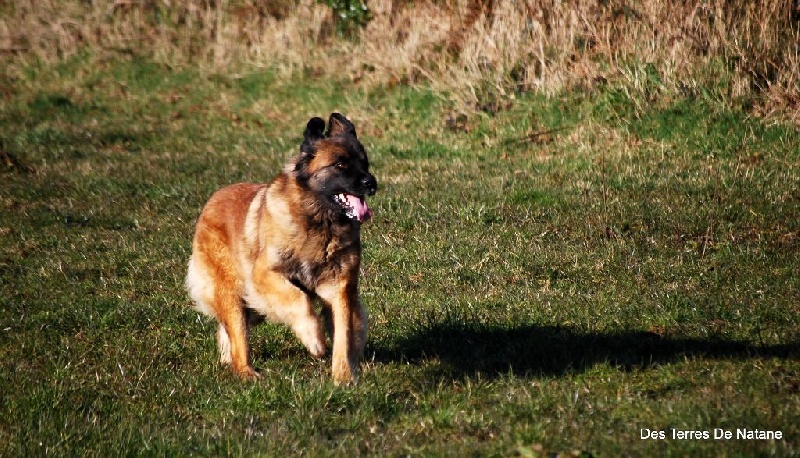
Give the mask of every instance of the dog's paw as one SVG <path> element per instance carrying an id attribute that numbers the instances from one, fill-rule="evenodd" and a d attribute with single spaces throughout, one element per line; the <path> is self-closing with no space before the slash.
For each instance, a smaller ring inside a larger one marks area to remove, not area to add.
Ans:
<path id="1" fill-rule="evenodd" d="M 332 376 L 334 384 L 338 386 L 354 384 L 357 380 L 357 376 L 350 366 L 346 364 L 338 364 L 337 365 L 335 361 L 332 368 Z"/>
<path id="2" fill-rule="evenodd" d="M 324 341 L 320 339 L 315 341 L 309 342 L 306 346 L 311 355 L 316 358 L 321 358 L 325 356 L 326 350 L 326 346 Z"/>
<path id="3" fill-rule="evenodd" d="M 295 324 L 294 329 L 296 335 L 301 342 L 315 358 L 320 358 L 324 356 L 326 352 L 325 336 L 322 331 L 318 319 L 308 319 L 307 321 Z"/>
<path id="4" fill-rule="evenodd" d="M 257 380 L 262 376 L 250 366 L 246 366 L 242 368 L 234 368 L 234 372 L 241 378 L 244 380 Z"/>

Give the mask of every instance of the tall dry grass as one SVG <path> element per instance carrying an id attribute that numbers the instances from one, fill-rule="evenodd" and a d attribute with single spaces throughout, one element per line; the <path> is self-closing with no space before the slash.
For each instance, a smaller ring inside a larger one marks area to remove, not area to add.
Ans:
<path id="1" fill-rule="evenodd" d="M 494 98 L 510 97 L 519 91 L 541 91 L 549 93 L 576 86 L 588 87 L 615 82 L 635 91 L 683 91 L 712 86 L 724 98 L 757 96 L 762 114 L 786 117 L 800 124 L 800 0 L 690 0 L 681 2 L 650 0 L 368 0 L 373 19 L 352 39 L 339 38 L 334 32 L 335 17 L 329 8 L 313 0 L 34 0 L 7 2 L 0 1 L 0 57 L 8 63 L 33 58 L 51 62 L 87 49 L 95 53 L 144 54 L 173 65 L 192 64 L 214 71 L 235 72 L 262 66 L 274 67 L 287 76 L 296 74 L 346 76 L 358 84 L 371 85 L 422 81 L 444 91 L 463 104 L 474 106 Z"/>

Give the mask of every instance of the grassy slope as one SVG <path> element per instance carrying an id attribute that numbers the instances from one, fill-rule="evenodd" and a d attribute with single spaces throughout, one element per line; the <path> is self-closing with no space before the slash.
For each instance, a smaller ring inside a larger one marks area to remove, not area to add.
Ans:
<path id="1" fill-rule="evenodd" d="M 474 454 L 582 450 L 597 454 L 800 453 L 798 322 L 800 298 L 800 180 L 797 130 L 763 125 L 700 94 L 676 100 L 656 93 L 632 99 L 612 88 L 554 98 L 522 98 L 500 113 L 458 118 L 431 92 L 400 87 L 363 93 L 329 81 L 279 82 L 268 73 L 232 78 L 169 69 L 146 61 L 99 60 L 84 56 L 54 67 L 29 67 L 24 78 L 3 77 L 0 122 L 3 158 L 0 210 L 0 454 L 241 453 L 305 450 L 311 454 Z M 328 362 L 314 362 L 284 328 L 265 324 L 253 333 L 254 364 L 265 376 L 259 383 L 242 383 L 215 365 L 214 325 L 192 311 L 182 285 L 194 218 L 211 191 L 230 182 L 268 180 L 297 148 L 305 120 L 337 109 L 353 117 L 367 146 L 382 188 L 371 202 L 377 218 L 366 228 L 362 296 L 371 311 L 372 331 L 362 378 L 355 388 L 335 388 L 330 384 Z M 639 429 L 707 429 L 781 429 L 784 441 L 642 441 Z"/>

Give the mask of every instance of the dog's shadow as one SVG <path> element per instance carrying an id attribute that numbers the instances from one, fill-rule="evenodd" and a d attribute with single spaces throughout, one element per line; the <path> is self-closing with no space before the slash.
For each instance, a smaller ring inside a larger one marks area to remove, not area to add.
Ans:
<path id="1" fill-rule="evenodd" d="M 717 359 L 737 359 L 767 357 L 800 359 L 800 342 L 776 345 L 761 345 L 743 341 L 727 340 L 720 338 L 673 338 L 642 331 L 630 331 L 609 333 L 583 332 L 564 326 L 538 326 L 532 325 L 509 329 L 476 325 L 452 324 L 431 325 L 415 334 L 373 346 L 375 360 L 379 362 L 395 362 L 420 363 L 437 360 L 443 376 L 455 378 L 469 377 L 478 374 L 488 377 L 511 373 L 522 376 L 541 375 L 553 376 L 585 371 L 598 364 L 606 363 L 625 371 L 657 366 L 686 358 Z"/>

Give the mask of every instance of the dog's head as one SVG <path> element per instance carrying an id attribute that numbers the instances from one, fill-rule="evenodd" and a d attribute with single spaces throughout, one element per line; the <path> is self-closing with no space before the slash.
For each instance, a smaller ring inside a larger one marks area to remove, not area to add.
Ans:
<path id="1" fill-rule="evenodd" d="M 357 137 L 355 127 L 349 120 L 339 113 L 331 113 L 327 127 L 323 118 L 315 117 L 310 119 L 304 133 L 304 140 L 300 148 L 300 154 L 290 165 L 290 171 L 300 184 L 318 195 L 321 201 L 332 211 L 345 215 L 351 220 L 361 222 L 368 220 L 373 215 L 365 200 L 365 195 L 374 195 L 377 189 L 377 181 L 369 171 L 369 164 L 365 149 Z"/>

